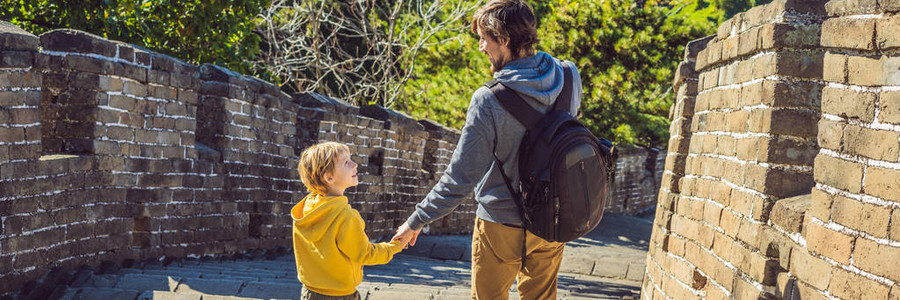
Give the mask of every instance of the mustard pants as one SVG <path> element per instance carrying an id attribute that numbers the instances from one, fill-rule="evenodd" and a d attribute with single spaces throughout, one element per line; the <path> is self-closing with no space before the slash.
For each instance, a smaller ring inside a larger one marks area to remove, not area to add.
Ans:
<path id="1" fill-rule="evenodd" d="M 556 299 L 557 289 L 557 276 L 563 255 L 564 243 L 548 242 L 522 229 L 486 221 L 476 218 L 472 242 L 472 298 L 482 300 L 507 299 L 509 289 L 514 280 L 518 280 L 517 287 L 520 299 Z M 523 238 L 525 239 L 526 255 L 524 269 L 522 265 L 522 250 Z"/>

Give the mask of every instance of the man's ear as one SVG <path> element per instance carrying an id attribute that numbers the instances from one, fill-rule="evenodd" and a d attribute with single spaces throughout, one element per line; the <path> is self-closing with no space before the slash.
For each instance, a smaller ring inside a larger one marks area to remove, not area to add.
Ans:
<path id="1" fill-rule="evenodd" d="M 510 40 L 509 38 L 503 37 L 497 37 L 497 41 L 499 45 L 503 46 L 508 48 Z"/>

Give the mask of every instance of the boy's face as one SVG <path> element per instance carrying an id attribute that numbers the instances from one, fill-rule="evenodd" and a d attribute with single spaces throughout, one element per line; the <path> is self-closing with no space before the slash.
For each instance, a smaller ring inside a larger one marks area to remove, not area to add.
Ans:
<path id="1" fill-rule="evenodd" d="M 333 171 L 326 173 L 326 180 L 329 184 L 328 188 L 332 191 L 338 191 L 342 194 L 344 190 L 350 187 L 358 185 L 359 182 L 357 176 L 357 164 L 351 160 L 350 154 L 348 152 L 342 151 L 336 159 Z"/>

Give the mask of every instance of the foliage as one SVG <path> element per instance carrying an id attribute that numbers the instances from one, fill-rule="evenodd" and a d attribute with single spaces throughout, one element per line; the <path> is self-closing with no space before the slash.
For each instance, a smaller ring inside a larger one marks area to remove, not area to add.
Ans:
<path id="1" fill-rule="evenodd" d="M 255 56 L 258 51 L 259 36 L 252 33 L 254 26 L 253 20 L 268 0 L 155 0 L 0 0 L 0 19 L 6 20 L 36 35 L 58 28 L 75 28 L 107 38 L 134 44 L 194 63 L 214 63 L 247 74 L 254 73 L 248 59 Z"/>
<path id="2" fill-rule="evenodd" d="M 492 78 L 489 68 L 490 64 L 486 56 L 477 49 L 478 38 L 472 33 L 459 33 L 457 40 L 429 47 L 421 55 L 421 59 L 413 73 L 414 77 L 404 88 L 405 96 L 400 99 L 399 108 L 414 116 L 430 119 L 445 125 L 456 128 L 461 128 L 465 122 L 466 112 L 472 93 L 480 86 Z M 457 33 L 443 33 L 448 35 Z"/>
<path id="3" fill-rule="evenodd" d="M 685 0 L 670 2 L 664 5 L 651 1 L 639 7 L 634 0 L 603 0 L 573 1 L 533 1 L 534 10 L 539 14 L 538 50 L 545 51 L 559 58 L 574 61 L 578 67 L 583 81 L 584 94 L 580 117 L 595 134 L 613 139 L 617 142 L 657 147 L 668 141 L 668 110 L 674 97 L 670 88 L 674 70 L 682 59 L 684 46 L 689 41 L 713 33 L 721 13 L 712 5 L 702 0 Z M 416 77 L 406 88 L 410 100 L 406 107 L 412 115 L 429 118 L 456 128 L 462 127 L 469 98 L 476 88 L 491 78 L 488 61 L 477 49 L 477 39 L 469 32 L 457 43 L 442 44 L 428 49 L 414 73 Z"/>
<path id="4" fill-rule="evenodd" d="M 716 9 L 710 6 L 702 7 L 702 3 L 687 3 L 671 8 L 650 3 L 638 7 L 632 0 L 604 0 L 600 1 L 571 1 L 567 4 L 553 7 L 553 13 L 544 18 L 541 30 L 543 39 L 542 48 L 560 58 L 574 61 L 581 71 L 585 96 L 582 101 L 582 119 L 591 130 L 599 135 L 612 137 L 616 142 L 658 147 L 668 141 L 668 123 L 667 114 L 673 98 L 671 83 L 674 71 L 682 58 L 685 44 L 689 41 L 712 33 L 715 26 Z"/>
<path id="5" fill-rule="evenodd" d="M 732 17 L 736 14 L 747 10 L 757 5 L 767 4 L 771 2 L 771 0 L 715 0 L 714 4 L 724 13 L 719 20 L 720 22 L 728 19 Z"/>

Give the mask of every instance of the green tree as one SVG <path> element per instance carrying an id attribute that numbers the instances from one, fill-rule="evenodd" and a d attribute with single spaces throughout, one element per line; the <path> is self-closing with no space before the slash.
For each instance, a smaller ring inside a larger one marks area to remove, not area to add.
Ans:
<path id="1" fill-rule="evenodd" d="M 540 35 L 542 39 L 541 48 L 561 58 L 574 61 L 581 71 L 585 96 L 582 103 L 582 119 L 595 134 L 610 137 L 617 142 L 657 147 L 666 143 L 668 139 L 668 109 L 672 102 L 671 80 L 678 63 L 682 60 L 684 46 L 688 41 L 708 35 L 714 31 L 718 12 L 715 7 L 694 1 L 679 3 L 671 3 L 672 7 L 658 5 L 652 2 L 639 6 L 632 0 L 605 0 L 601 1 L 570 1 L 567 5 L 553 6 L 553 13 L 544 18 Z"/>
<path id="2" fill-rule="evenodd" d="M 660 146 L 668 140 L 668 110 L 674 97 L 670 89 L 673 72 L 682 58 L 684 46 L 688 41 L 713 33 L 722 13 L 712 4 L 703 0 L 684 0 L 668 2 L 665 6 L 651 0 L 639 7 L 634 0 L 600 0 L 578 1 L 531 1 L 539 19 L 539 49 L 560 58 L 574 61 L 580 70 L 584 91 L 581 113 L 581 118 L 595 134 L 610 138 L 620 143 Z M 414 72 L 414 78 L 406 88 L 407 95 L 404 107 L 413 115 L 432 119 L 452 127 L 460 128 L 464 122 L 466 109 L 473 90 L 491 78 L 487 58 L 477 50 L 477 38 L 467 31 L 457 42 L 442 44 L 429 48 Z"/>
<path id="3" fill-rule="evenodd" d="M 247 74 L 255 73 L 249 60 L 258 53 L 260 37 L 254 33 L 254 19 L 269 0 L 159 0 L 155 1 L 145 0 L 0 0 L 0 18 L 15 24 L 36 35 L 58 28 L 69 28 L 78 29 L 110 39 L 130 43 L 185 60 L 191 63 L 214 63 Z"/>

